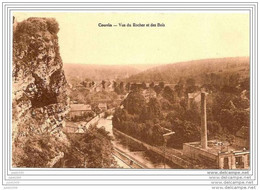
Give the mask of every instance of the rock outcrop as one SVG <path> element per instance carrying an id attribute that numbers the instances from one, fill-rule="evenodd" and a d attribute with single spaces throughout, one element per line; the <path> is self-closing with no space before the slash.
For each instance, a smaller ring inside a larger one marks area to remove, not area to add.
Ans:
<path id="1" fill-rule="evenodd" d="M 52 167 L 55 163 L 52 161 L 63 155 L 63 149 L 66 145 L 67 141 L 66 135 L 61 131 L 65 124 L 64 118 L 68 110 L 68 105 L 69 101 L 66 92 L 66 87 L 67 83 L 64 74 L 62 60 L 59 53 L 58 37 L 57 34 L 59 30 L 58 24 L 55 19 L 45 18 L 30 18 L 15 25 L 13 35 L 13 73 L 12 108 L 13 110 L 12 117 L 13 167 Z M 36 159 L 35 163 L 31 160 Z"/>

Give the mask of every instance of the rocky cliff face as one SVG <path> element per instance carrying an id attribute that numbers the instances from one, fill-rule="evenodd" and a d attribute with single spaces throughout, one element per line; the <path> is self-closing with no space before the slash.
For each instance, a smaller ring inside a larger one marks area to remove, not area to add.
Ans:
<path id="1" fill-rule="evenodd" d="M 66 92 L 66 80 L 64 74 L 62 61 L 59 52 L 58 38 L 57 35 L 59 29 L 58 24 L 55 19 L 43 18 L 30 18 L 22 22 L 16 24 L 14 28 L 13 39 L 13 80 L 12 103 L 13 115 L 12 122 L 13 158 L 13 167 L 52 167 L 57 159 L 63 155 L 63 149 L 67 142 L 66 137 L 62 131 L 64 124 L 64 118 L 68 108 L 68 98 Z"/>

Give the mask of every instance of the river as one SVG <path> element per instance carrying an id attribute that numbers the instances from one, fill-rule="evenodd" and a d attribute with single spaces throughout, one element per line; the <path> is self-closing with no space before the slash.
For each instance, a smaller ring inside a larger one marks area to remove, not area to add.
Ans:
<path id="1" fill-rule="evenodd" d="M 128 144 L 123 141 L 118 135 L 113 134 L 112 116 L 111 116 L 107 118 L 100 118 L 97 122 L 97 127 L 104 127 L 106 131 L 110 132 L 109 133 L 113 138 L 113 142 L 114 147 L 118 149 L 122 152 L 132 157 L 136 160 L 144 165 L 148 168 L 157 168 L 155 169 L 164 168 L 180 168 L 177 166 L 175 166 L 171 164 L 169 165 L 167 164 L 166 163 L 164 167 L 164 159 L 163 159 L 159 157 L 154 154 L 152 154 L 146 150 L 142 149 L 140 149 L 128 146 Z M 127 165 L 117 158 L 116 157 L 116 161 L 117 161 L 119 166 L 123 168 L 130 168 Z"/>

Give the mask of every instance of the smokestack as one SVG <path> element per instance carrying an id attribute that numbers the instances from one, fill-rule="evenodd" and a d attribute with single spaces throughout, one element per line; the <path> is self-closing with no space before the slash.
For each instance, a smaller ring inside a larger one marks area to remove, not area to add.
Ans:
<path id="1" fill-rule="evenodd" d="M 203 149 L 207 149 L 207 125 L 206 108 L 206 94 L 205 92 L 201 92 L 201 145 Z"/>

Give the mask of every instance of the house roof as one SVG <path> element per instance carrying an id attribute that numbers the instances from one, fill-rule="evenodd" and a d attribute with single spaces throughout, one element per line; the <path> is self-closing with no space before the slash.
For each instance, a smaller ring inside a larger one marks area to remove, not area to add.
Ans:
<path id="1" fill-rule="evenodd" d="M 188 98 L 195 98 L 200 95 L 201 92 L 197 91 L 199 92 L 188 93 Z"/>
<path id="2" fill-rule="evenodd" d="M 98 107 L 107 107 L 107 104 L 105 103 L 100 103 L 99 102 Z"/>
<path id="3" fill-rule="evenodd" d="M 167 83 L 163 86 L 168 86 L 174 90 L 174 89 L 176 85 L 176 84 Z"/>
<path id="4" fill-rule="evenodd" d="M 238 132 L 237 130 L 236 136 L 239 137 L 244 138 L 245 139 L 249 137 L 249 127 L 243 126 L 242 126 Z"/>
<path id="5" fill-rule="evenodd" d="M 70 105 L 71 111 L 91 111 L 91 105 L 87 104 L 72 104 Z"/>

